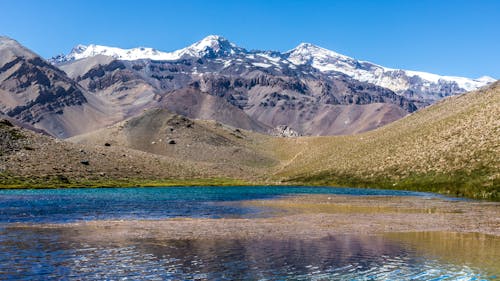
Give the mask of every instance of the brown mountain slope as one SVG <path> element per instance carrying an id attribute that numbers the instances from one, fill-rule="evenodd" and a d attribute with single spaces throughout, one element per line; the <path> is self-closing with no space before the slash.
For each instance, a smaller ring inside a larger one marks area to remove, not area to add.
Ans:
<path id="1" fill-rule="evenodd" d="M 121 118 L 119 111 L 113 109 L 112 105 L 95 96 L 87 93 L 83 88 L 71 79 L 67 75 L 15 41 L 5 37 L 0 37 L 0 113 L 16 119 L 24 123 L 30 124 L 55 136 L 62 138 L 94 130 Z"/>
<path id="2" fill-rule="evenodd" d="M 275 127 L 286 124 L 303 135 L 315 136 L 326 135 L 350 135 L 372 130 L 399 119 L 403 117 L 408 113 L 396 105 L 384 103 L 373 103 L 362 105 L 355 104 L 347 105 L 321 105 L 317 107 L 317 111 L 306 118 L 303 117 L 304 111 L 293 109 L 284 110 L 279 106 L 264 109 L 260 107 L 254 107 L 247 111 L 249 115 L 254 116 L 254 119 L 271 124 Z"/>
<path id="3" fill-rule="evenodd" d="M 271 128 L 258 121 L 253 119 L 242 110 L 227 101 L 223 98 L 203 92 L 197 87 L 188 87 L 168 93 L 160 100 L 161 106 L 171 111 L 194 119 L 213 120 L 234 127 L 263 133 L 267 133 Z"/>
<path id="4" fill-rule="evenodd" d="M 243 165 L 236 166 L 225 163 L 193 161 L 180 157 L 172 157 L 145 152 L 117 145 L 115 141 L 109 146 L 102 142 L 97 145 L 89 144 L 77 144 L 57 139 L 14 126 L 8 121 L 0 120 L 0 187 L 43 187 L 66 186 L 102 186 L 130 185 L 146 183 L 150 184 L 159 181 L 163 183 L 173 180 L 191 182 L 195 179 L 226 178 L 246 178 L 251 180 L 252 174 L 242 170 Z"/>
<path id="5" fill-rule="evenodd" d="M 119 108 L 124 114 L 123 118 L 133 117 L 138 114 L 143 110 L 157 106 L 158 92 L 154 84 L 151 84 L 146 81 L 133 69 L 128 69 L 126 62 L 116 60 L 111 57 L 101 55 L 88 58 L 57 66 L 62 70 L 66 72 L 68 76 L 78 83 L 78 84 L 103 100 L 105 100 Z"/>
<path id="6" fill-rule="evenodd" d="M 308 66 L 295 67 L 288 64 L 267 68 L 259 66 L 264 57 L 242 55 L 235 60 L 225 61 L 221 58 L 187 58 L 176 61 L 154 61 L 148 60 L 122 61 L 103 56 L 90 57 L 58 65 L 63 70 L 82 87 L 122 109 L 126 118 L 134 117 L 143 110 L 159 107 L 163 107 L 190 118 L 213 120 L 236 127 L 267 133 L 277 126 L 285 125 L 304 135 L 327 135 L 350 134 L 371 130 L 401 118 L 426 103 L 410 100 L 384 88 L 354 80 L 344 75 L 325 75 Z"/>
<path id="7" fill-rule="evenodd" d="M 277 163 L 272 157 L 271 153 L 266 150 L 264 141 L 269 137 L 220 124 L 213 121 L 191 120 L 185 117 L 173 114 L 164 109 L 152 109 L 139 116 L 98 131 L 74 137 L 68 140 L 73 142 L 97 145 L 101 145 L 105 142 L 122 147 L 126 147 L 159 155 L 164 155 L 179 160 L 213 164 L 218 166 L 222 175 L 224 170 L 231 171 L 237 175 L 245 174 L 249 177 L 262 173 Z"/>

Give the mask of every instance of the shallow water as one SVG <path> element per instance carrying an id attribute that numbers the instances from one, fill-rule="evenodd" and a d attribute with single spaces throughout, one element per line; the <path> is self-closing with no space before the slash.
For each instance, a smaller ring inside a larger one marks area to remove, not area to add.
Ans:
<path id="1" fill-rule="evenodd" d="M 239 200 L 264 199 L 297 194 L 403 195 L 432 197 L 432 194 L 385 190 L 301 187 L 197 187 L 189 188 L 73 189 L 49 190 L 0 190 L 0 280 L 227 280 L 495 280 L 500 273 L 500 242 L 498 238 L 484 235 L 442 233 L 415 233 L 376 235 L 340 235 L 317 239 L 270 239 L 189 240 L 180 238 L 176 240 L 138 239 L 131 240 L 115 239 L 111 242 L 104 239 L 88 239 L 65 228 L 41 228 L 36 226 L 12 227 L 13 223 L 61 223 L 81 220 L 143 218 L 150 219 L 178 217 L 250 217 L 269 216 L 274 214 L 268 210 L 255 207 L 246 207 L 231 203 Z"/>
<path id="2" fill-rule="evenodd" d="M 263 208 L 244 207 L 225 203 L 240 200 L 263 199 L 298 194 L 331 194 L 354 195 L 399 195 L 432 197 L 437 195 L 416 192 L 389 190 L 345 188 L 313 187 L 295 187 L 270 186 L 266 187 L 209 187 L 121 188 L 69 189 L 8 190 L 0 190 L 0 223 L 11 222 L 69 222 L 81 220 L 110 219 L 154 219 L 178 217 L 198 217 L 210 218 L 233 217 L 250 217 L 266 215 Z"/>

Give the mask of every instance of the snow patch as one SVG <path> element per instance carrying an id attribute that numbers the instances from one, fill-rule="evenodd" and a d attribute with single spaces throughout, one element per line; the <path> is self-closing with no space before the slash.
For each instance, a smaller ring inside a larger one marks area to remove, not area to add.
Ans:
<path id="1" fill-rule="evenodd" d="M 251 64 L 258 67 L 268 68 L 272 66 L 271 64 L 263 63 L 255 62 Z"/>

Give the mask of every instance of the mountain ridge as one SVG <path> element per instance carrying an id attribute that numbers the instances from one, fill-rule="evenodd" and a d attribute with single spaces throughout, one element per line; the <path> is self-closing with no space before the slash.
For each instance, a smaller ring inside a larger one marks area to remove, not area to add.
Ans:
<path id="1" fill-rule="evenodd" d="M 64 63 L 97 55 L 108 55 L 121 60 L 131 60 L 144 59 L 174 61 L 189 57 L 200 58 L 208 56 L 213 58 L 220 57 L 229 57 L 235 54 L 258 55 L 267 55 L 271 54 L 270 58 L 277 59 L 297 65 L 309 65 L 322 72 L 331 74 L 342 73 L 360 81 L 371 83 L 390 89 L 399 94 L 409 97 L 417 96 L 423 99 L 434 101 L 446 96 L 473 90 L 491 83 L 497 80 L 488 76 L 484 76 L 474 79 L 456 76 L 448 76 L 419 71 L 398 69 L 386 67 L 370 62 L 352 58 L 310 43 L 301 43 L 291 50 L 284 52 L 254 50 L 250 51 L 237 46 L 221 36 L 215 35 L 210 35 L 187 47 L 171 52 L 163 52 L 150 48 L 141 47 L 130 49 L 124 49 L 95 45 L 84 46 L 78 44 L 69 54 L 51 58 L 52 63 Z"/>
<path id="2" fill-rule="evenodd" d="M 74 47 L 68 55 L 59 55 L 48 60 L 54 63 L 63 63 L 93 56 L 100 55 L 105 55 L 110 56 L 116 59 L 125 60 L 152 59 L 150 60 L 163 60 L 168 61 L 179 60 L 186 56 L 197 57 L 199 58 L 211 54 L 232 54 L 240 52 L 247 52 L 243 48 L 239 48 L 235 44 L 220 36 L 216 35 L 210 35 L 184 48 L 170 52 L 164 52 L 153 48 L 145 47 L 139 47 L 128 49 L 93 44 L 87 45 L 79 44 Z"/>
<path id="3" fill-rule="evenodd" d="M 219 108 L 221 112 L 240 111 L 248 115 L 254 122 L 262 123 L 271 130 L 276 127 L 286 125 L 300 134 L 317 135 L 359 132 L 369 130 L 400 118 L 408 113 L 416 110 L 420 105 L 387 89 L 363 82 L 359 82 L 344 76 L 331 78 L 307 66 L 296 67 L 283 61 L 275 61 L 267 54 L 256 54 L 246 55 L 241 54 L 229 60 L 206 58 L 188 58 L 177 61 L 158 61 L 146 60 L 122 61 L 103 56 L 91 57 L 60 65 L 62 69 L 89 91 L 114 101 L 127 112 L 135 112 L 154 107 L 164 107 L 192 118 L 206 118 L 211 115 L 214 120 L 232 125 L 249 123 L 243 120 L 248 118 L 240 114 L 240 120 L 229 120 L 214 109 Z M 200 115 L 191 115 L 194 110 L 186 110 L 191 106 L 210 100 L 214 100 L 214 96 L 219 105 L 227 104 L 227 111 L 218 106 L 203 107 Z M 188 88 L 198 88 L 195 94 L 200 98 L 199 102 L 191 96 L 179 93 Z M 367 116 L 364 111 L 371 111 L 374 122 L 368 120 L 359 123 L 355 121 Z M 380 103 L 383 108 L 372 111 L 374 103 Z M 184 96 L 184 99 L 173 99 L 168 96 Z"/>
<path id="4" fill-rule="evenodd" d="M 213 35 L 205 38 L 185 48 L 167 54 L 150 48 L 125 50 L 116 48 L 76 46 L 72 51 L 82 56 L 63 63 L 49 64 L 34 53 L 13 40 L 2 39 L 5 51 L 1 54 L 0 86 L 2 97 L 0 113 L 17 119 L 62 138 L 70 137 L 104 127 L 137 115 L 146 110 L 157 108 L 165 108 L 188 117 L 215 121 L 244 129 L 271 134 L 280 128 L 287 128 L 299 135 L 340 135 L 360 133 L 372 130 L 401 118 L 446 96 L 458 94 L 463 90 L 455 81 L 450 83 L 438 78 L 438 84 L 426 82 L 420 78 L 408 77 L 404 71 L 392 71 L 376 65 L 358 61 L 314 45 L 305 43 L 285 53 L 266 51 L 249 51 L 234 44 L 222 37 Z M 345 74 L 350 69 L 383 75 L 384 80 L 410 85 L 413 89 L 398 91 Z M 321 63 L 345 65 L 343 69 L 323 69 Z M 162 57 L 168 56 L 175 60 L 151 60 L 150 55 Z M 422 86 L 430 87 L 428 92 Z"/>

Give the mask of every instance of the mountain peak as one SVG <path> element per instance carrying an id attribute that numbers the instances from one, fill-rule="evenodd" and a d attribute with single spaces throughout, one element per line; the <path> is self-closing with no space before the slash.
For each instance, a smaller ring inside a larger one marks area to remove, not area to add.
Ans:
<path id="1" fill-rule="evenodd" d="M 274 59 L 283 59 L 294 65 L 307 65 L 327 74 L 337 75 L 341 73 L 359 81 L 371 83 L 394 91 L 399 94 L 410 90 L 416 93 L 426 93 L 421 98 L 426 99 L 434 99 L 444 95 L 476 89 L 494 81 L 492 77 L 482 77 L 475 79 L 460 77 L 444 76 L 422 72 L 388 68 L 366 61 L 361 61 L 335 52 L 311 43 L 304 42 L 299 44 L 295 48 L 284 53 L 277 53 Z M 123 49 L 98 45 L 76 45 L 69 54 L 53 57 L 50 61 L 54 63 L 62 63 L 94 56 L 102 55 L 121 60 L 135 60 L 144 59 L 170 61 L 193 58 L 222 59 L 230 59 L 238 56 L 253 59 L 251 53 L 257 53 L 253 51 L 249 52 L 247 50 L 236 45 L 220 35 L 209 35 L 185 48 L 170 52 L 162 52 L 155 49 L 142 47 L 130 49 Z M 259 51 L 261 55 L 267 53 Z M 8 42 L 8 38 L 3 40 Z"/>
<path id="2" fill-rule="evenodd" d="M 18 42 L 16 41 L 15 40 L 11 38 L 6 36 L 1 36 L 0 34 L 0 43 L 14 42 Z"/>
<path id="3" fill-rule="evenodd" d="M 201 40 L 200 39 L 200 43 L 202 41 L 227 41 L 227 39 L 219 35 L 209 35 L 207 36 Z"/>
<path id="4" fill-rule="evenodd" d="M 293 49 L 287 52 L 290 56 L 290 57 L 297 56 L 315 56 L 315 57 L 319 56 L 326 57 L 324 56 L 332 57 L 336 57 L 345 59 L 349 57 L 324 48 L 310 43 L 302 42 L 304 43 L 301 43 Z"/>
<path id="5" fill-rule="evenodd" d="M 25 49 L 25 47 L 23 46 L 17 41 L 9 37 L 5 36 L 0 36 L 0 47 L 3 48 L 9 48 L 13 49 L 17 48 L 21 48 Z"/>
<path id="6" fill-rule="evenodd" d="M 199 58 L 204 57 L 227 56 L 246 52 L 246 50 L 237 46 L 221 36 L 217 35 L 210 35 L 200 40 L 185 48 L 172 52 L 162 52 L 152 48 L 140 47 L 129 49 L 124 49 L 113 47 L 92 44 L 88 45 L 79 44 L 74 47 L 68 55 L 61 55 L 51 58 L 50 61 L 54 63 L 60 63 L 101 55 L 109 56 L 117 59 L 124 60 L 150 59 L 155 60 L 164 60 L 168 61 L 177 60 L 186 57 L 195 57 Z"/>
<path id="7" fill-rule="evenodd" d="M 299 44 L 295 49 L 308 49 L 321 48 L 311 43 L 303 42 Z"/>
<path id="8" fill-rule="evenodd" d="M 9 37 L 4 36 L 0 36 L 0 59 L 5 58 L 11 56 L 21 56 L 32 57 L 36 56 L 32 51 L 28 49 L 23 46 L 17 41 Z"/>
<path id="9" fill-rule="evenodd" d="M 285 53 L 288 60 L 295 64 L 300 65 L 311 65 L 321 71 L 330 70 L 338 70 L 322 67 L 328 63 L 336 63 L 340 61 L 350 62 L 354 60 L 349 57 L 339 54 L 335 52 L 318 46 L 310 43 L 300 43 L 297 47 Z"/>
<path id="10" fill-rule="evenodd" d="M 180 56 L 187 55 L 195 57 L 201 57 L 208 56 L 212 57 L 216 55 L 221 55 L 225 56 L 245 52 L 244 49 L 237 46 L 223 37 L 218 35 L 209 35 L 201 40 L 183 49 L 176 51 Z"/>
<path id="11" fill-rule="evenodd" d="M 92 47 L 96 45 L 89 45 L 89 46 L 81 44 L 79 44 L 77 45 L 72 48 L 71 53 L 75 53 L 80 54 L 84 52 L 88 47 Z"/>

